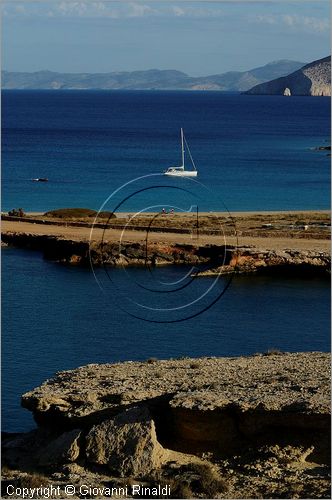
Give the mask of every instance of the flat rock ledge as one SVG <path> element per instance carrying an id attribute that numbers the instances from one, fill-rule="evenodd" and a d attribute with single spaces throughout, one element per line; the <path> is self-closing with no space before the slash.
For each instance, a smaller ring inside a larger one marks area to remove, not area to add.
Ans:
<path id="1" fill-rule="evenodd" d="M 297 408 L 300 413 L 322 415 L 330 413 L 329 370 L 330 355 L 326 353 L 273 353 L 244 357 L 218 358 L 214 357 L 193 359 L 159 360 L 151 359 L 141 362 L 130 361 L 112 364 L 90 364 L 73 370 L 58 372 L 54 378 L 22 396 L 22 406 L 33 412 L 37 421 L 45 422 L 49 421 L 56 425 L 76 426 L 104 419 L 104 415 L 111 416 L 128 407 L 143 403 L 152 405 L 156 399 L 167 399 L 167 407 L 189 409 L 195 411 L 210 412 L 231 407 L 242 412 L 257 410 L 268 411 L 293 411 Z"/>
<path id="2" fill-rule="evenodd" d="M 60 372 L 40 386 L 22 396 L 22 406 L 33 412 L 38 428 L 26 434 L 6 435 L 3 439 L 6 487 L 12 480 L 23 484 L 27 475 L 34 471 L 61 487 L 69 481 L 77 485 L 77 499 L 83 496 L 78 487 L 82 482 L 101 485 L 127 485 L 126 493 L 121 492 L 121 497 L 148 498 L 142 494 L 134 494 L 130 486 L 133 482 L 150 488 L 169 484 L 171 491 L 155 492 L 151 498 L 329 498 L 330 358 L 329 353 L 284 353 L 273 351 L 248 357 L 151 360 L 99 365 L 92 364 L 68 371 Z M 104 498 L 105 493 L 93 497 Z"/>
<path id="3" fill-rule="evenodd" d="M 4 434 L 3 439 L 3 498 L 11 498 L 12 487 L 46 487 L 51 484 L 59 488 L 65 499 L 65 484 L 73 484 L 76 492 L 69 498 L 103 498 L 107 497 L 134 498 L 330 498 L 329 468 L 330 398 L 330 355 L 326 353 L 284 353 L 273 351 L 246 357 L 155 360 L 98 365 L 92 364 L 72 370 L 60 372 L 40 386 L 22 396 L 22 405 L 33 412 L 38 428 L 24 434 Z M 85 491 L 84 484 L 97 489 Z"/>
<path id="4" fill-rule="evenodd" d="M 133 242 L 111 243 L 106 241 L 102 243 L 94 242 L 90 243 L 86 240 L 78 241 L 52 236 L 15 232 L 7 232 L 2 234 L 2 245 L 41 251 L 45 259 L 68 265 L 91 267 L 111 266 L 109 267 L 184 265 L 191 265 L 197 268 L 196 276 L 203 276 L 231 274 L 273 274 L 291 276 L 313 276 L 330 277 L 331 257 L 330 252 L 306 250 L 301 251 L 289 249 L 279 250 L 269 250 L 252 246 L 215 245 L 152 243 L 147 246 L 145 242 Z"/>

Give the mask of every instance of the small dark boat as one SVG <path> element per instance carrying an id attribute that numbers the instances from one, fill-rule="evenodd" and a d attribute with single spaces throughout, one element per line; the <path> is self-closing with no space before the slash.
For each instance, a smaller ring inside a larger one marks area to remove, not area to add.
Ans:
<path id="1" fill-rule="evenodd" d="M 48 182 L 48 178 L 36 178 L 32 179 L 32 181 L 37 182 Z"/>

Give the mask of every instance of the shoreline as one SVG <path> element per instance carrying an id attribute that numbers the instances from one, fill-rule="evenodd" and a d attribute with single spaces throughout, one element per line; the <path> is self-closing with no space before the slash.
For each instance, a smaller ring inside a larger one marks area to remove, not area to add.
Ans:
<path id="1" fill-rule="evenodd" d="M 327 498 L 330 490 L 330 451 L 327 437 L 330 432 L 330 353 L 304 352 L 292 353 L 273 351 L 249 356 L 188 358 L 162 360 L 152 359 L 106 364 L 91 364 L 61 372 L 22 396 L 21 405 L 33 413 L 38 427 L 30 432 L 3 435 L 4 486 L 20 481 L 21 485 L 28 484 L 36 474 L 46 484 L 53 484 L 62 491 L 69 480 L 73 486 L 71 498 L 80 498 L 80 484 L 122 486 L 126 484 L 143 484 L 152 487 L 161 482 L 170 484 L 170 498 L 314 498 Z M 121 498 L 132 498 L 129 488 Z M 181 483 L 187 486 L 186 495 L 181 489 Z"/>
<path id="2" fill-rule="evenodd" d="M 35 216 L 15 217 L 4 216 L 2 223 L 2 244 L 41 251 L 46 259 L 70 265 L 124 267 L 122 266 L 201 265 L 199 277 L 235 273 L 279 273 L 289 275 L 327 276 L 330 268 L 330 220 L 328 212 L 309 212 L 258 212 L 230 217 L 203 215 L 196 219 L 195 214 L 185 215 L 161 214 L 157 218 L 150 214 L 124 222 L 121 218 L 101 219 L 96 223 L 90 218 L 65 219 L 48 217 L 39 218 Z"/>
<path id="3" fill-rule="evenodd" d="M 265 215 L 288 214 L 294 215 L 299 214 L 310 214 L 314 213 L 329 214 L 332 212 L 328 208 L 322 209 L 284 210 L 252 210 L 215 211 L 216 210 L 208 211 L 199 211 L 199 215 L 230 215 L 234 214 L 237 216 L 241 216 L 245 217 L 246 215 L 250 216 L 255 215 Z M 43 215 L 47 212 L 37 211 L 26 211 L 26 216 L 38 216 Z M 126 216 L 135 214 L 135 211 L 125 212 L 116 212 L 116 215 Z M 180 216 L 186 214 L 197 214 L 194 212 L 175 212 L 174 215 Z M 142 214 L 155 215 L 160 212 L 142 212 Z M 2 211 L 1 216 L 8 214 L 8 211 Z"/>

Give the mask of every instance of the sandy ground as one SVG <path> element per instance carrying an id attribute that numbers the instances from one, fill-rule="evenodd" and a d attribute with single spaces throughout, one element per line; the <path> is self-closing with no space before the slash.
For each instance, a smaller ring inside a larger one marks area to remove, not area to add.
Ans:
<path id="1" fill-rule="evenodd" d="M 330 210 L 321 210 L 309 211 L 303 210 L 285 211 L 259 211 L 231 212 L 218 212 L 214 211 L 206 212 L 199 212 L 200 216 L 212 215 L 221 216 L 228 216 L 230 215 L 236 217 L 250 217 L 258 215 L 278 215 L 282 214 L 289 215 L 312 214 L 313 213 L 326 214 L 330 214 Z M 129 216 L 135 213 L 123 212 L 116 212 L 116 216 L 121 218 Z M 27 212 L 27 215 L 32 216 L 38 216 L 43 215 L 44 212 Z M 142 215 L 153 215 L 157 214 L 157 212 L 143 212 Z M 177 213 L 174 215 L 185 215 L 191 213 L 195 214 L 197 212 L 184 212 L 182 213 Z"/>
<path id="2" fill-rule="evenodd" d="M 298 238 L 276 237 L 271 238 L 255 237 L 238 237 L 237 242 L 235 237 L 227 237 L 227 244 L 240 246 L 247 245 L 253 246 L 258 248 L 276 250 L 290 249 L 302 251 L 306 250 L 310 250 L 326 252 L 330 251 L 330 241 L 328 240 Z M 39 235 L 52 235 L 68 239 L 79 240 L 90 240 L 91 228 L 44 225 L 24 222 L 2 221 L 2 232 L 20 232 Z M 154 242 L 196 244 L 200 245 L 209 244 L 213 244 L 220 245 L 225 243 L 224 239 L 220 236 L 206 235 L 200 235 L 198 239 L 196 235 L 168 233 L 156 232 L 149 232 L 149 241 Z M 146 237 L 146 231 L 126 231 L 123 235 L 121 230 L 113 229 L 107 229 L 105 232 L 101 229 L 94 229 L 92 233 L 92 240 L 99 241 L 103 238 L 109 242 L 128 241 L 145 241 Z"/>

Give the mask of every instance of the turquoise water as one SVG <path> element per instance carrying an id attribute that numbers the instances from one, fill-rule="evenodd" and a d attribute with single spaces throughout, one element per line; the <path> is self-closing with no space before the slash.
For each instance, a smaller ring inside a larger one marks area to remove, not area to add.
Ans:
<path id="1" fill-rule="evenodd" d="M 183 126 L 199 171 L 198 179 L 210 192 L 208 197 L 203 190 L 198 200 L 186 198 L 183 189 L 189 186 L 183 179 L 167 179 L 167 189 L 145 191 L 142 197 L 133 196 L 122 206 L 122 210 L 139 210 L 151 205 L 172 205 L 186 210 L 193 202 L 202 210 L 223 210 L 225 204 L 230 211 L 249 210 L 325 209 L 329 207 L 330 164 L 326 152 L 312 151 L 314 147 L 327 144 L 330 136 L 330 99 L 310 97 L 252 96 L 214 92 L 170 92 L 2 91 L 3 130 L 2 134 L 3 164 L 2 179 L 3 209 L 20 208 L 42 211 L 65 206 L 80 206 L 98 209 L 114 190 L 136 177 L 158 173 L 180 160 L 179 131 Z M 128 190 L 113 197 L 106 208 L 112 209 L 128 194 Z M 49 183 L 34 183 L 31 178 L 44 177 L 49 178 Z M 154 178 L 146 181 L 158 185 L 166 179 Z M 142 180 L 138 188 L 146 187 L 146 183 Z"/>
<path id="2" fill-rule="evenodd" d="M 16 431 L 29 429 L 33 424 L 29 411 L 20 409 L 20 395 L 38 385 L 59 370 L 73 368 L 89 363 L 101 363 L 124 360 L 142 360 L 150 357 L 165 358 L 184 356 L 231 356 L 252 354 L 274 348 L 286 351 L 328 351 L 330 347 L 330 292 L 328 280 L 271 278 L 254 276 L 234 278 L 223 296 L 207 311 L 191 320 L 168 324 L 150 323 L 134 318 L 118 307 L 113 291 L 108 289 L 101 291 L 91 270 L 63 266 L 43 260 L 39 253 L 25 250 L 5 249 L 2 253 L 3 278 L 2 307 L 2 402 L 3 430 Z M 131 269 L 130 279 L 124 281 L 122 269 L 110 269 L 111 278 L 123 284 L 124 290 L 130 297 L 134 288 L 134 281 L 146 283 L 147 269 Z M 169 267 L 154 270 L 156 280 L 164 282 L 176 282 L 185 272 L 184 268 Z M 202 294 L 213 281 L 209 278 L 195 280 L 185 291 L 188 300 Z M 149 299 L 152 306 L 160 307 L 160 297 L 156 293 Z M 99 280 L 104 281 L 106 271 L 99 269 L 96 273 Z M 225 286 L 225 280 L 221 279 L 216 285 L 220 290 Z M 139 299 L 143 300 L 149 293 L 141 289 Z M 162 298 L 166 306 L 175 299 Z"/>

